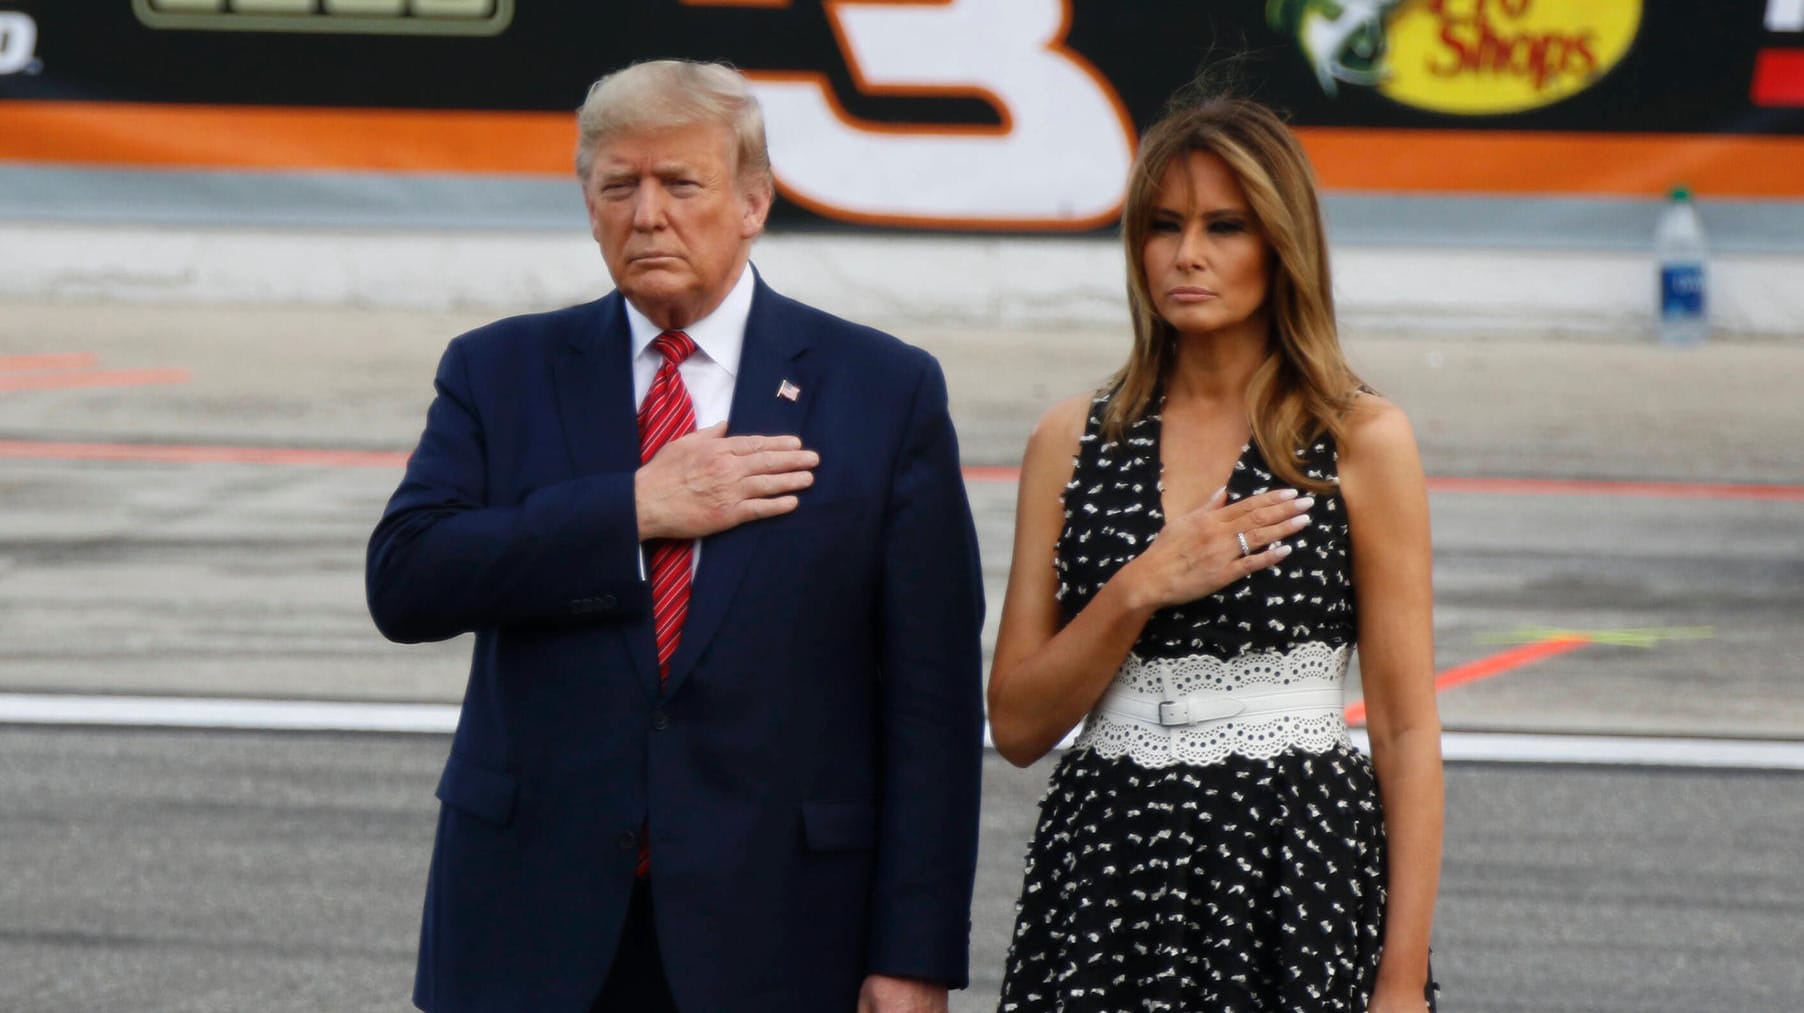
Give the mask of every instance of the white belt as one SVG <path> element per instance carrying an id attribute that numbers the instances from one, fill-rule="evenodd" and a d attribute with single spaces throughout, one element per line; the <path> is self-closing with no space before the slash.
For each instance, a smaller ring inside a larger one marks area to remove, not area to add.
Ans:
<path id="1" fill-rule="evenodd" d="M 1294 749 L 1315 753 L 1351 748 L 1342 711 L 1342 684 L 1351 656 L 1351 647 L 1309 641 L 1284 652 L 1250 652 L 1225 660 L 1206 655 L 1148 659 L 1130 654 L 1091 714 L 1074 745 L 1104 758 L 1124 757 L 1143 767 L 1158 768 L 1177 763 L 1200 765 L 1222 762 L 1232 755 L 1267 760 Z"/>
<path id="2" fill-rule="evenodd" d="M 1132 721 L 1162 728 L 1189 727 L 1234 719 L 1269 718 L 1276 715 L 1313 717 L 1325 712 L 1337 712 L 1343 705 L 1340 685 L 1295 687 L 1277 686 L 1244 687 L 1231 692 L 1200 691 L 1172 699 L 1136 691 L 1116 682 L 1099 700 L 1097 710 L 1111 718 Z"/>

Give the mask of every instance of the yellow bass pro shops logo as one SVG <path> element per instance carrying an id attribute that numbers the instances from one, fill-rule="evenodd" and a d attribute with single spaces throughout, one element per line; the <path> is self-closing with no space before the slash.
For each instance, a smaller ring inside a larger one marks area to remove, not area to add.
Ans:
<path id="1" fill-rule="evenodd" d="M 1456 115 L 1486 115 L 1519 112 L 1551 104 L 1587 89 L 1624 58 L 1632 47 L 1640 26 L 1642 0 L 1267 0 L 1268 23 L 1296 38 L 1325 93 L 1335 96 L 1343 86 L 1372 88 L 1398 103 Z"/>

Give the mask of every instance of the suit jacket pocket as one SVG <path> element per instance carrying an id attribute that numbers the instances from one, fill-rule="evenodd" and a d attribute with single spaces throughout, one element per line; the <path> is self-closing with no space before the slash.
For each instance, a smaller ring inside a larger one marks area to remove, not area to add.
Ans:
<path id="1" fill-rule="evenodd" d="M 499 826 L 504 826 L 511 820 L 517 791 L 517 782 L 512 776 L 473 765 L 453 754 L 448 760 L 435 794 L 443 802 L 471 815 Z"/>
<path id="2" fill-rule="evenodd" d="M 810 850 L 820 852 L 870 849 L 874 844 L 876 833 L 876 810 L 870 801 L 825 801 L 803 802 L 802 809 L 805 839 Z"/>

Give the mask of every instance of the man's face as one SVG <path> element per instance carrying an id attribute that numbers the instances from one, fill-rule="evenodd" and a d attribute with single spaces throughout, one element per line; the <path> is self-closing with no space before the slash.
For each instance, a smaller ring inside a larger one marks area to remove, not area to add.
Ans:
<path id="1" fill-rule="evenodd" d="M 762 185 L 748 191 L 735 176 L 734 140 L 730 131 L 715 123 L 696 124 L 622 136 L 600 143 L 583 190 L 593 232 L 617 289 L 655 324 L 668 329 L 685 327 L 713 312 L 733 286 L 748 257 L 752 240 L 762 230 L 772 197 Z"/>

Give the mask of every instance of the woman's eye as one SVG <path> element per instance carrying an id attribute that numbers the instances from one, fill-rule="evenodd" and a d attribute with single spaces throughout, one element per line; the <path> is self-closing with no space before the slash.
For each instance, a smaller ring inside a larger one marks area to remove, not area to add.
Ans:
<path id="1" fill-rule="evenodd" d="M 1219 220 L 1211 223 L 1210 230 L 1214 234 L 1229 235 L 1244 232 L 1246 227 L 1244 222 L 1236 220 Z"/>
<path id="2" fill-rule="evenodd" d="M 1152 231 L 1160 233 L 1178 233 L 1181 229 L 1180 223 L 1170 220 L 1155 220 L 1152 224 Z"/>

